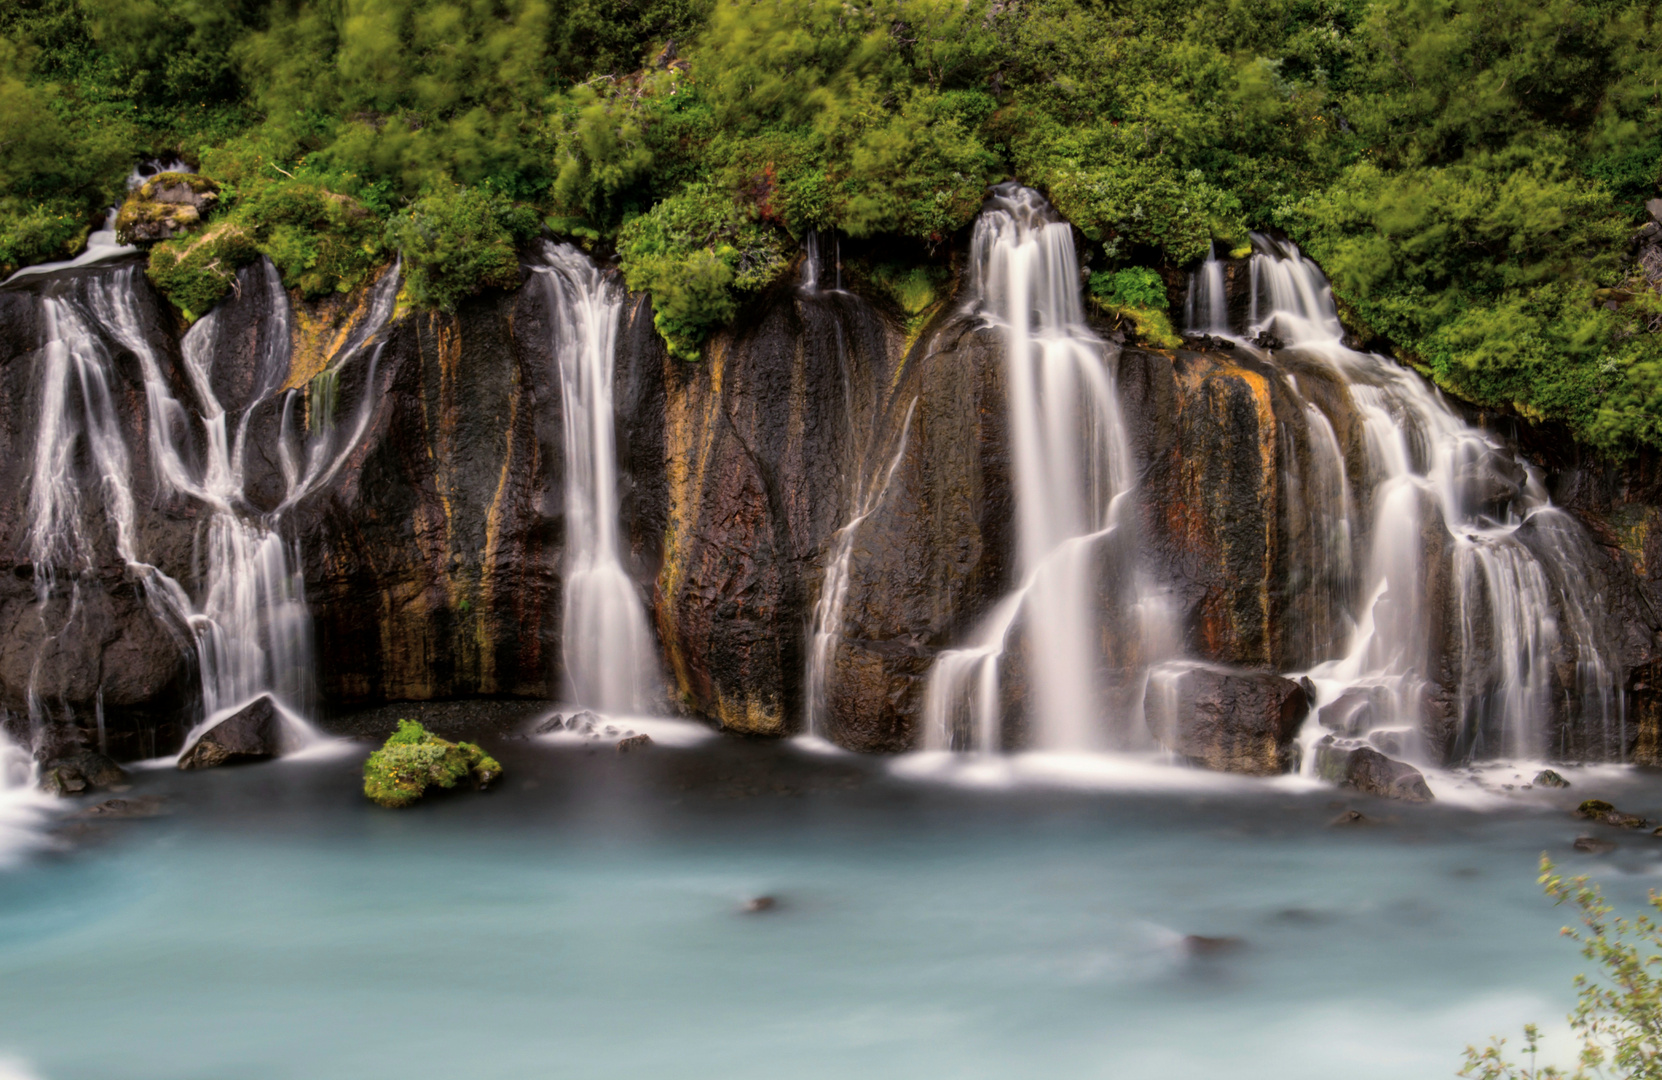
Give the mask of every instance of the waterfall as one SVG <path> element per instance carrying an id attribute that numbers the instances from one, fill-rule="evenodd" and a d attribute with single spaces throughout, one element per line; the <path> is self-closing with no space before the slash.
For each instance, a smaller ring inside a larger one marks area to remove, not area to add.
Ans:
<path id="1" fill-rule="evenodd" d="M 327 481 L 366 428 L 375 395 L 366 393 L 354 425 L 299 433 L 285 426 L 278 449 L 285 462 L 295 457 L 291 443 L 302 442 L 308 468 L 287 471 L 284 504 L 268 515 L 256 512 L 245 495 L 242 464 L 253 410 L 276 393 L 289 364 L 288 300 L 273 268 L 262 262 L 245 276 L 264 285 L 275 324 L 264 328 L 269 351 L 259 362 L 265 380 L 239 417 L 230 417 L 216 398 L 211 379 L 221 308 L 198 321 L 182 340 L 183 366 L 202 411 L 195 416 L 174 396 L 136 309 L 136 266 L 50 284 L 42 300 L 47 339 L 41 364 L 41 410 L 29 498 L 31 552 L 41 609 L 63 573 L 70 578 L 72 619 L 81 575 L 92 568 L 98 534 L 86 511 L 89 500 L 100 504 L 118 556 L 163 624 L 184 628 L 195 653 L 201 689 L 201 715 L 186 745 L 219 719 L 263 694 L 270 694 L 283 714 L 291 743 L 305 743 L 312 735 L 301 717 L 310 705 L 312 649 L 298 545 L 279 531 L 283 511 Z M 114 354 L 106 341 L 137 358 L 144 385 L 148 444 L 159 499 L 181 496 L 202 505 L 205 520 L 199 540 L 203 582 L 199 601 L 177 580 L 145 560 L 137 542 L 131 457 L 110 390 Z M 360 354 L 392 318 L 399 276 L 395 267 L 375 287 L 369 316 L 327 366 L 333 373 Z M 288 417 L 299 390 L 286 390 L 282 409 Z M 31 692 L 31 712 L 38 723 L 43 706 Z M 84 446 L 90 477 L 75 466 Z M 192 431 L 200 432 L 200 453 L 192 450 Z M 374 344 L 370 383 L 382 344 Z"/>
<path id="2" fill-rule="evenodd" d="M 613 712 L 638 712 L 650 709 L 659 690 L 652 637 L 640 596 L 622 564 L 619 537 L 620 506 L 613 403 L 613 376 L 617 329 L 623 301 L 622 289 L 584 254 L 568 244 L 543 243 L 541 262 L 531 267 L 550 301 L 552 346 L 559 373 L 564 434 L 566 539 L 562 636 L 566 682 L 563 694 L 570 703 Z"/>
<path id="3" fill-rule="evenodd" d="M 1218 260 L 1214 245 L 1209 248 L 1208 255 L 1192 279 L 1185 308 L 1185 330 L 1194 334 L 1224 335 L 1229 332 L 1226 291 L 1222 261 Z"/>
<path id="4" fill-rule="evenodd" d="M 1013 486 L 1017 510 L 1018 588 L 987 614 L 969 645 L 940 654 L 929 676 L 924 709 L 926 746 L 997 753 L 1006 743 L 1002 669 L 1019 622 L 1026 670 L 1025 710 L 1036 749 L 1080 750 L 1142 742 L 1141 725 L 1102 723 L 1106 708 L 1105 688 L 1099 684 L 1098 607 L 1105 560 L 1131 558 L 1130 458 L 1114 384 L 1108 346 L 1087 328 L 1080 303 L 1080 275 L 1070 229 L 1033 190 L 1002 184 L 976 223 L 972 241 L 973 309 L 1003 336 Z M 1130 611 L 1144 606 L 1133 596 Z"/>
<path id="5" fill-rule="evenodd" d="M 1393 728 L 1409 750 L 1426 724 L 1430 699 L 1439 693 L 1433 648 L 1445 610 L 1452 609 L 1457 626 L 1444 647 L 1460 654 L 1452 711 L 1455 756 L 1541 757 L 1552 750 L 1550 724 L 1559 704 L 1571 707 L 1592 740 L 1589 756 L 1619 757 L 1627 739 L 1623 698 L 1606 660 L 1616 647 L 1597 615 L 1606 604 L 1576 567 L 1590 542 L 1579 524 L 1551 504 L 1537 475 L 1497 437 L 1469 425 L 1426 380 L 1389 359 L 1347 349 L 1331 290 L 1318 268 L 1291 244 L 1258 235 L 1252 260 L 1249 338 L 1267 330 L 1297 352 L 1326 366 L 1345 387 L 1362 421 L 1367 465 L 1368 505 L 1348 505 L 1348 483 L 1331 475 L 1344 464 L 1333 441 L 1325 477 L 1294 477 L 1289 485 L 1314 515 L 1310 527 L 1327 531 L 1331 563 L 1313 571 L 1340 579 L 1352 537 L 1366 536 L 1347 603 L 1360 601 L 1347 642 L 1330 641 L 1327 658 L 1310 669 L 1325 716 L 1339 720 L 1366 707 L 1371 715 L 1344 733 Z M 1438 610 L 1426 555 L 1445 545 L 1452 577 L 1446 609 Z M 1306 404 L 1314 443 L 1329 445 L 1333 427 L 1315 406 Z M 1569 685 L 1554 685 L 1555 656 L 1567 649 L 1575 658 Z"/>
<path id="6" fill-rule="evenodd" d="M 917 402 L 915 397 L 908 406 L 896 450 L 886 470 L 871 479 L 857 498 L 854 516 L 834 534 L 831 554 L 827 562 L 819 596 L 813 612 L 806 683 L 806 733 L 812 737 L 825 738 L 829 706 L 830 677 L 838 643 L 842 636 L 844 610 L 851 581 L 851 563 L 859 527 L 881 506 L 895 473 L 904 457 Z"/>

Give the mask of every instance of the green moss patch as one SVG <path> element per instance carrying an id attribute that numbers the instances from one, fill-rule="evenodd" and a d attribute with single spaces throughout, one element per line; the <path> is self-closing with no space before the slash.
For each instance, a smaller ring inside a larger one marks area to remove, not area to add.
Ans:
<path id="1" fill-rule="evenodd" d="M 482 790 L 502 775 L 501 765 L 474 743 L 455 743 L 433 736 L 419 722 L 400 719 L 398 729 L 381 748 L 370 755 L 364 766 L 364 794 L 380 806 L 391 808 L 405 807 L 417 801 L 433 786 L 449 790 L 468 777 Z"/>

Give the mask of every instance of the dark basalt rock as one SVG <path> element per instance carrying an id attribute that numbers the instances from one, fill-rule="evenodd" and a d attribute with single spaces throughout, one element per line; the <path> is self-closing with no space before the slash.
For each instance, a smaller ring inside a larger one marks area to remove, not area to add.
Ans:
<path id="1" fill-rule="evenodd" d="M 40 764 L 39 783 L 42 790 L 61 797 L 84 794 L 122 784 L 127 775 L 115 762 L 103 754 L 91 749 L 79 748 Z"/>
<path id="2" fill-rule="evenodd" d="M 1294 681 L 1271 674 L 1193 667 L 1174 676 L 1175 714 L 1170 719 L 1173 729 L 1154 732 L 1167 746 L 1194 763 L 1215 770 L 1267 776 L 1287 772 L 1296 765 L 1296 735 L 1310 708 L 1304 689 Z"/>
<path id="3" fill-rule="evenodd" d="M 1315 768 L 1318 775 L 1325 779 L 1368 794 L 1410 802 L 1429 802 L 1434 798 L 1421 773 L 1411 765 L 1389 758 L 1369 746 L 1342 746 L 1330 736 L 1317 743 Z"/>
<path id="4" fill-rule="evenodd" d="M 183 771 L 262 760 L 278 756 L 283 746 L 282 719 L 270 696 L 262 696 L 206 731 L 180 755 L 176 766 Z"/>

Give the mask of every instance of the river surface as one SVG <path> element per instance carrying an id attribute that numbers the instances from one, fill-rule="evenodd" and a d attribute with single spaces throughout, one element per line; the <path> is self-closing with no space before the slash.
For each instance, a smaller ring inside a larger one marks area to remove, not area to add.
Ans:
<path id="1" fill-rule="evenodd" d="M 1001 768 L 983 775 L 718 737 L 662 726 L 659 745 L 629 754 L 577 739 L 483 740 L 507 768 L 497 791 L 455 793 L 398 813 L 371 807 L 358 790 L 363 741 L 278 763 L 195 773 L 142 769 L 124 798 L 164 796 L 164 815 L 136 821 L 54 817 L 44 850 L 20 851 L 0 871 L 0 1078 L 54 1080 L 406 1080 L 411 1077 L 937 1078 L 1224 1077 L 1285 1080 L 1453 1075 L 1463 1046 L 1538 1020 L 1560 1041 L 1581 957 L 1555 932 L 1566 920 L 1534 883 L 1541 851 L 1599 880 L 1628 909 L 1662 878 L 1662 839 L 1622 832 L 1613 855 L 1584 857 L 1569 847 L 1587 828 L 1566 809 L 1596 794 L 1634 811 L 1662 817 L 1662 778 L 1629 769 L 1572 770 L 1569 792 L 1498 792 L 1511 770 L 1490 769 L 1485 792 L 1438 777 L 1446 801 L 1430 808 L 1386 804 L 1291 780 L 1263 783 L 1150 770 Z M 33 803 L 8 812 L 14 831 L 41 825 Z M 1367 827 L 1329 824 L 1350 806 L 1374 819 Z M 1185 935 L 1238 939 L 1198 949 Z M 764 895 L 777 903 L 749 914 L 745 902 Z"/>

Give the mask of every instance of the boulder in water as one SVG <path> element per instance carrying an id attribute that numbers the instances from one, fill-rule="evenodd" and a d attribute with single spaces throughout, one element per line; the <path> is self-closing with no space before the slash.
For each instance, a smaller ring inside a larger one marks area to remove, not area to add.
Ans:
<path id="1" fill-rule="evenodd" d="M 278 756 L 282 746 L 282 719 L 270 695 L 262 696 L 213 726 L 201 736 L 179 756 L 177 765 L 182 771 L 264 760 Z"/>
<path id="2" fill-rule="evenodd" d="M 1605 854 L 1616 849 L 1617 844 L 1610 841 L 1587 836 L 1577 837 L 1572 846 L 1578 851 L 1591 854 Z"/>
<path id="3" fill-rule="evenodd" d="M 1533 786 L 1552 788 L 1567 788 L 1571 786 L 1570 782 L 1555 771 L 1550 769 L 1545 769 L 1537 773 L 1532 782 Z"/>
<path id="4" fill-rule="evenodd" d="M 95 750 L 79 748 L 44 762 L 40 770 L 40 788 L 61 798 L 81 794 L 120 784 L 127 775 L 114 761 Z"/>
<path id="5" fill-rule="evenodd" d="M 1355 826 L 1371 824 L 1371 819 L 1369 819 L 1359 811 L 1352 809 L 1347 809 L 1329 823 L 1333 826 Z"/>
<path id="6" fill-rule="evenodd" d="M 1323 778 L 1368 794 L 1411 802 L 1428 802 L 1435 799 L 1421 773 L 1411 765 L 1387 757 L 1375 749 L 1365 746 L 1344 746 L 1330 736 L 1321 740 L 1316 749 L 1316 772 Z"/>
<path id="7" fill-rule="evenodd" d="M 653 740 L 646 734 L 632 734 L 618 741 L 617 748 L 618 753 L 626 753 L 639 749 L 644 749 L 653 745 Z"/>
<path id="8" fill-rule="evenodd" d="M 1309 699 L 1299 683 L 1272 674 L 1196 666 L 1175 675 L 1176 700 L 1170 726 L 1175 730 L 1158 733 L 1173 750 L 1205 768 L 1254 775 L 1274 775 L 1289 771 L 1297 761 L 1296 733 L 1309 711 Z"/>

